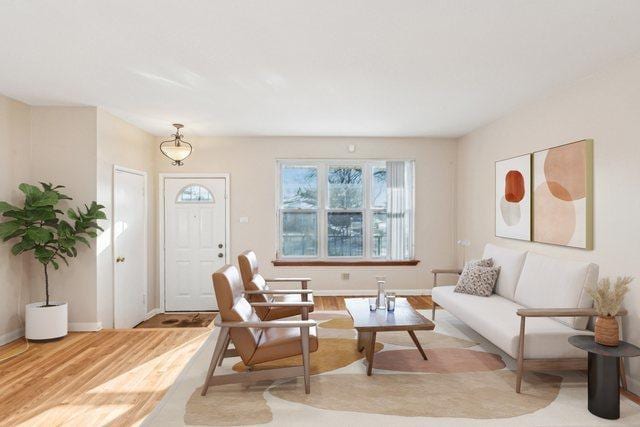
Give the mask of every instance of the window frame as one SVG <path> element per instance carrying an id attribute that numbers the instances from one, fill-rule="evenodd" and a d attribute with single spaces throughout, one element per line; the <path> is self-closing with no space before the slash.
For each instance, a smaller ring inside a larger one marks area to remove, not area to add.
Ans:
<path id="1" fill-rule="evenodd" d="M 386 255 L 374 256 L 373 251 L 374 244 L 373 223 L 374 214 L 381 212 L 386 213 L 386 207 L 373 207 L 373 172 L 374 168 L 386 167 L 386 159 L 312 159 L 277 159 L 276 164 L 276 182 L 277 188 L 275 193 L 276 237 L 276 259 L 289 261 L 302 260 L 349 262 L 354 261 L 382 261 L 389 260 L 388 243 Z M 363 251 L 361 256 L 328 256 L 328 218 L 330 212 L 351 213 L 362 213 L 363 232 L 362 239 Z M 283 250 L 283 212 L 317 213 L 317 238 L 316 255 L 306 255 L 285 256 Z M 282 174 L 283 167 L 316 167 L 318 180 L 317 191 L 318 202 L 316 208 L 283 208 L 281 204 L 283 195 Z M 363 201 L 362 208 L 329 208 L 328 170 L 332 167 L 361 167 L 363 171 Z M 412 186 L 412 197 L 415 197 L 415 188 Z"/>

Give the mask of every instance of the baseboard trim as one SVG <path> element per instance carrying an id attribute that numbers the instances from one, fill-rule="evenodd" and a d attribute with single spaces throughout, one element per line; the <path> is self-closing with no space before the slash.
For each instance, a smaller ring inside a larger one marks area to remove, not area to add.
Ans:
<path id="1" fill-rule="evenodd" d="M 144 319 L 145 321 L 158 314 L 162 313 L 162 310 L 159 308 L 155 308 L 151 310 L 146 314 Z"/>
<path id="2" fill-rule="evenodd" d="M 68 322 L 68 330 L 71 332 L 91 332 L 100 331 L 102 328 L 102 322 Z"/>
<path id="3" fill-rule="evenodd" d="M 640 396 L 640 380 L 630 377 L 627 373 L 626 377 L 627 381 L 627 387 L 630 392 L 638 396 Z"/>
<path id="4" fill-rule="evenodd" d="M 314 289 L 312 293 L 316 296 L 374 296 L 376 292 L 375 290 L 318 290 Z M 387 289 L 390 291 L 394 292 L 398 295 L 407 296 L 418 296 L 431 295 L 431 289 Z"/>
<path id="5" fill-rule="evenodd" d="M 2 345 L 7 344 L 20 338 L 24 336 L 24 328 L 22 328 L 0 335 L 0 345 Z"/>

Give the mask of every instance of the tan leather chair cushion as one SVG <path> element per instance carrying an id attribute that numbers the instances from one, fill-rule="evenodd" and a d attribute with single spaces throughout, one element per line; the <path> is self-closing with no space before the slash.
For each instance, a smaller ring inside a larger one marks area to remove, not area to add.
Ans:
<path id="1" fill-rule="evenodd" d="M 263 320 L 273 320 L 300 315 L 301 313 L 301 309 L 297 307 L 271 307 Z M 276 298 L 275 301 L 288 302 L 298 302 L 302 301 L 300 294 L 288 294 Z M 310 302 L 314 302 L 312 293 L 311 295 L 307 295 L 307 300 Z M 309 313 L 314 312 L 314 307 L 309 307 Z"/>
<path id="2" fill-rule="evenodd" d="M 238 270 L 233 266 L 225 266 L 213 274 L 214 289 L 220 312 L 220 316 L 223 321 L 233 322 L 236 321 L 259 321 L 261 320 L 248 302 L 243 296 L 244 288 L 241 281 Z M 249 361 L 254 353 L 258 345 L 262 331 L 256 328 L 231 328 L 230 332 L 231 338 L 237 351 L 245 364 Z"/>
<path id="3" fill-rule="evenodd" d="M 243 282 L 246 288 L 248 284 L 258 272 L 258 263 L 256 254 L 252 250 L 248 250 L 241 253 L 238 257 L 238 262 Z"/>
<path id="4" fill-rule="evenodd" d="M 257 348 L 253 356 L 248 364 L 252 365 L 265 362 L 302 354 L 302 344 L 300 328 L 271 328 L 264 330 Z M 310 339 L 309 346 L 310 352 L 315 352 L 318 348 L 317 328 L 312 326 L 309 330 Z"/>

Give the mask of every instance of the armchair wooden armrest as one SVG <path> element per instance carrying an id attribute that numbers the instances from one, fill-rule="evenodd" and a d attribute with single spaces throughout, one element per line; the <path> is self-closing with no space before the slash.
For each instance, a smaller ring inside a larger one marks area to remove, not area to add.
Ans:
<path id="1" fill-rule="evenodd" d="M 264 278 L 265 282 L 270 283 L 268 282 L 275 283 L 299 282 L 301 283 L 301 287 L 302 289 L 306 289 L 308 288 L 308 284 L 311 280 L 311 278 L 307 278 L 302 277 L 298 278 Z"/>
<path id="2" fill-rule="evenodd" d="M 250 302 L 251 306 L 256 307 L 308 307 L 306 308 L 314 307 L 314 303 L 309 301 L 310 302 L 304 301 L 296 301 L 294 302 Z"/>
<path id="3" fill-rule="evenodd" d="M 517 310 L 517 315 L 523 317 L 587 317 L 596 316 L 597 314 L 596 310 L 592 308 L 525 308 Z M 627 314 L 627 309 L 621 309 L 616 316 L 623 316 Z"/>
<path id="4" fill-rule="evenodd" d="M 306 289 L 276 290 L 269 289 L 265 290 L 260 290 L 244 291 L 245 295 L 277 295 L 298 294 L 303 294 L 310 295 L 314 291 Z"/>
<path id="5" fill-rule="evenodd" d="M 227 322 L 221 321 L 219 317 L 216 317 L 214 324 L 219 327 L 230 328 L 257 328 L 261 329 L 268 328 L 301 328 L 313 327 L 318 324 L 315 320 L 286 320 L 264 321 L 247 321 Z"/>

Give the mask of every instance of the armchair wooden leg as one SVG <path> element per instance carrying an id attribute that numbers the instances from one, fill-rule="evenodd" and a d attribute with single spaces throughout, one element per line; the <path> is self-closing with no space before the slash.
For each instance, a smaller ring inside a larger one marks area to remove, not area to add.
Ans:
<path id="1" fill-rule="evenodd" d="M 219 361 L 222 357 L 224 352 L 224 345 L 227 341 L 229 334 L 229 328 L 223 327 L 220 332 L 211 361 L 203 386 L 201 394 L 202 396 L 206 395 L 211 379 L 215 371 L 217 365 Z"/>
<path id="2" fill-rule="evenodd" d="M 222 353 L 219 359 L 218 366 L 222 366 L 224 359 L 226 355 L 227 351 L 230 341 L 230 335 L 227 335 L 226 341 L 224 344 Z"/>
<path id="3" fill-rule="evenodd" d="M 301 330 L 302 345 L 303 361 L 304 379 L 305 387 L 305 393 L 310 395 L 310 373 L 309 336 L 309 328 L 304 326 Z"/>
<path id="4" fill-rule="evenodd" d="M 517 393 L 521 393 L 521 386 L 524 370 L 524 358 L 525 336 L 525 321 L 526 317 L 523 316 L 521 317 L 519 343 L 517 362 L 516 392 Z"/>
<path id="5" fill-rule="evenodd" d="M 436 303 L 432 300 L 432 320 L 435 320 L 436 307 Z"/>

